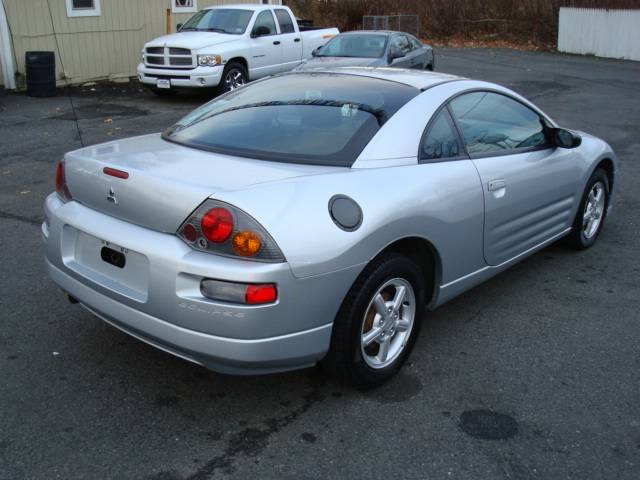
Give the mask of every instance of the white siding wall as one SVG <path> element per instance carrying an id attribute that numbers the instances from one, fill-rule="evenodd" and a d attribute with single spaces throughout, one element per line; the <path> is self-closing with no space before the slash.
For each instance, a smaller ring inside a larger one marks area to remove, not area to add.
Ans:
<path id="1" fill-rule="evenodd" d="M 6 12 L 13 36 L 18 72 L 25 73 L 24 59 L 26 51 L 43 50 L 56 52 L 57 76 L 60 84 L 64 74 L 71 83 L 78 83 L 90 80 L 134 76 L 140 59 L 140 52 L 144 43 L 166 33 L 166 11 L 170 6 L 170 0 L 101 0 L 101 16 L 67 18 L 65 0 L 48 0 L 52 10 L 50 15 L 46 0 L 5 0 Z M 247 3 L 262 3 L 258 0 L 198 0 L 198 9 L 213 5 Z M 184 23 L 193 13 L 173 13 L 173 32 L 177 23 Z M 57 51 L 52 25 L 52 19 L 60 49 Z M 65 68 L 63 72 L 60 56 Z M 270 3 L 280 3 L 276 0 Z"/>
<path id="2" fill-rule="evenodd" d="M 621 59 L 640 60 L 640 10 L 616 10 L 568 8 L 562 7 L 559 16 L 558 50 L 562 52 L 585 54 Z"/>

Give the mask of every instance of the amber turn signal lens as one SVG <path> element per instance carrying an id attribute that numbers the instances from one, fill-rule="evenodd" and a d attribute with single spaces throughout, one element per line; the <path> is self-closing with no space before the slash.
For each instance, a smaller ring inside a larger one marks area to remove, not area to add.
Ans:
<path id="1" fill-rule="evenodd" d="M 232 241 L 234 250 L 236 254 L 247 257 L 256 255 L 260 250 L 262 246 L 262 241 L 260 236 L 255 232 L 247 230 L 235 234 Z"/>

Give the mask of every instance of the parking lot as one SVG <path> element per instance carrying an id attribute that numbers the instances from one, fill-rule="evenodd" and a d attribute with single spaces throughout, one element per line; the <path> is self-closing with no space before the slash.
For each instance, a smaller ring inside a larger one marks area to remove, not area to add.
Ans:
<path id="1" fill-rule="evenodd" d="M 262 377 L 233 377 L 216 374 L 152 348 L 116 330 L 66 300 L 44 273 L 40 234 L 43 199 L 53 188 L 55 164 L 65 152 L 80 146 L 68 98 L 37 99 L 17 94 L 0 94 L 0 261 L 0 478 L 140 478 L 157 479 L 254 478 L 417 478 L 520 479 L 599 478 L 637 479 L 640 466 L 640 167 L 640 63 L 545 53 L 482 49 L 439 49 L 436 58 L 436 70 L 502 83 L 530 98 L 562 125 L 589 132 L 608 140 L 622 160 L 614 211 L 594 248 L 578 253 L 555 244 L 428 315 L 414 352 L 398 377 L 381 389 L 362 393 L 328 379 L 315 369 Z M 73 96 L 85 144 L 159 131 L 208 98 L 198 94 L 159 99 L 132 84 L 74 89 Z"/>

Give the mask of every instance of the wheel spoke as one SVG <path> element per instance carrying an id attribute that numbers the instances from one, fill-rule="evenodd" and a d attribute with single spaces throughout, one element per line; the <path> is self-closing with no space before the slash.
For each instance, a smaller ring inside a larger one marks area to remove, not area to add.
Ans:
<path id="1" fill-rule="evenodd" d="M 397 322 L 396 327 L 396 331 L 399 332 L 404 332 L 408 330 L 410 326 L 410 322 L 407 320 L 402 319 Z"/>
<path id="2" fill-rule="evenodd" d="M 377 327 L 373 327 L 373 328 L 364 334 L 363 334 L 362 338 L 362 342 L 365 347 L 370 345 L 372 342 L 376 341 L 382 332 L 383 331 L 381 328 Z"/>
<path id="3" fill-rule="evenodd" d="M 388 315 L 387 307 L 384 299 L 380 293 L 379 293 L 375 296 L 373 304 L 377 314 L 379 314 L 382 318 L 386 318 Z"/>
<path id="4" fill-rule="evenodd" d="M 406 293 L 406 289 L 404 286 L 400 286 L 396 288 L 396 290 L 395 295 L 393 299 L 392 307 L 393 309 L 393 313 L 398 313 L 404 301 Z"/>
<path id="5" fill-rule="evenodd" d="M 385 362 L 387 359 L 388 354 L 391 340 L 389 336 L 387 336 L 378 343 L 380 344 L 379 351 L 377 357 L 380 362 Z"/>

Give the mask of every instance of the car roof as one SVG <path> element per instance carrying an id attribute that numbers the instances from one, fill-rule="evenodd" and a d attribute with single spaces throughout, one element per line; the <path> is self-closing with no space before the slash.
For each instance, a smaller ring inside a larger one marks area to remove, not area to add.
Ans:
<path id="1" fill-rule="evenodd" d="M 409 69 L 404 69 L 388 67 L 324 67 L 320 66 L 316 68 L 311 68 L 298 72 L 292 72 L 293 74 L 316 73 L 336 73 L 348 75 L 361 76 L 396 82 L 420 89 L 424 90 L 432 86 L 446 82 L 465 79 L 464 77 L 437 72 Z"/>
<path id="2" fill-rule="evenodd" d="M 213 5 L 202 8 L 202 10 L 221 9 L 239 9 L 255 11 L 259 11 L 266 10 L 274 8 L 286 8 L 282 5 L 262 4 L 223 4 L 221 5 Z"/>
<path id="3" fill-rule="evenodd" d="M 405 34 L 406 32 L 395 31 L 387 30 L 353 30 L 351 31 L 342 32 L 338 35 L 358 35 L 362 34 L 367 35 L 386 35 L 388 36 L 396 34 Z"/>

